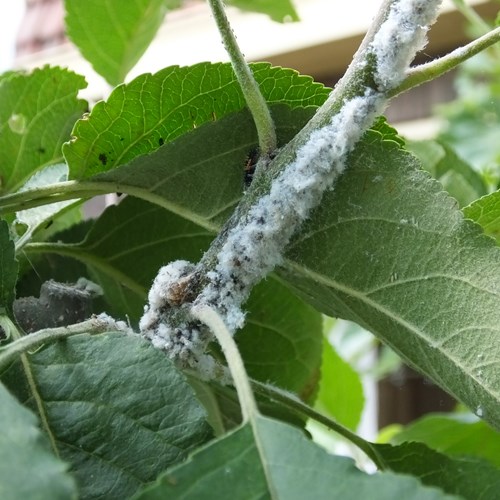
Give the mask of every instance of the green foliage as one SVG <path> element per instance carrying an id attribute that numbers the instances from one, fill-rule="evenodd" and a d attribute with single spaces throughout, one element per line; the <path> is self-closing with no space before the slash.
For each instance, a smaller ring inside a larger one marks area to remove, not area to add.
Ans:
<path id="1" fill-rule="evenodd" d="M 2 164 L 0 186 L 0 193 L 17 190 L 30 176 L 47 165 L 62 161 L 61 145 L 70 138 L 71 129 L 75 121 L 86 109 L 87 105 L 85 101 L 77 99 L 78 90 L 87 87 L 84 78 L 65 69 L 44 67 L 27 74 L 17 73 L 0 81 L 0 160 Z"/>
<path id="2" fill-rule="evenodd" d="M 64 500 L 76 497 L 76 485 L 67 471 L 68 466 L 52 454 L 46 438 L 37 426 L 36 417 L 11 396 L 0 382 L 0 420 L 4 427 L 0 435 L 0 454 L 3 458 L 0 462 L 0 492 L 3 500 L 18 500 L 19 498 Z"/>
<path id="3" fill-rule="evenodd" d="M 188 462 L 166 472 L 157 482 L 134 497 L 137 500 L 168 498 L 177 499 L 183 498 L 202 499 L 207 497 L 207 492 L 219 499 L 281 498 L 289 500 L 309 498 L 357 499 L 362 498 L 378 499 L 397 498 L 420 499 L 446 499 L 457 498 L 444 494 L 436 489 L 426 488 L 413 478 L 386 473 L 371 475 L 360 472 L 349 459 L 332 456 L 312 443 L 298 430 L 287 425 L 265 417 L 257 417 L 254 425 L 247 424 L 198 452 Z"/>
<path id="4" fill-rule="evenodd" d="M 289 248 L 287 269 L 280 273 L 311 303 L 327 314 L 352 320 L 368 329 L 389 345 L 405 359 L 496 427 L 500 429 L 500 405 L 498 360 L 500 356 L 498 295 L 500 276 L 484 269 L 498 269 L 500 258 L 498 248 L 468 221 L 464 221 L 455 201 L 447 196 L 436 181 L 418 169 L 418 164 L 412 156 L 396 146 L 380 141 L 371 133 L 357 146 L 349 169 L 337 184 L 335 191 L 326 193 L 322 203 Z"/>
<path id="5" fill-rule="evenodd" d="M 10 237 L 8 224 L 4 221 L 0 219 L 0 307 L 0 315 L 4 314 L 11 309 L 15 296 L 15 287 L 17 279 L 18 265 L 15 259 L 15 255 L 14 244 Z"/>
<path id="6" fill-rule="evenodd" d="M 364 406 L 364 401 L 363 389 L 359 375 L 355 371 L 350 364 L 343 360 L 330 344 L 326 338 L 323 342 L 323 357 L 321 369 L 321 377 L 317 401 L 318 408 L 325 411 L 337 421 L 350 429 L 355 430 L 359 424 Z"/>
<path id="7" fill-rule="evenodd" d="M 477 166 L 495 164 L 498 153 L 488 131 L 475 125 L 478 114 L 485 124 L 494 119 L 494 107 L 487 112 L 487 99 L 499 91 L 489 80 L 477 99 L 447 109 L 455 121 L 438 141 L 406 142 L 380 117 L 348 157 L 345 173 L 292 240 L 276 273 L 254 288 L 246 305 L 246 326 L 234 336 L 257 395 L 259 409 L 249 411 L 241 394 L 241 373 L 230 371 L 238 391 L 178 370 L 163 353 L 137 335 L 114 332 L 78 335 L 21 356 L 0 371 L 0 416 L 5 429 L 0 438 L 0 451 L 10 459 L 0 461 L 0 497 L 5 498 L 166 498 L 419 498 L 495 498 L 499 489 L 500 369 L 500 251 L 492 238 L 500 239 L 498 192 L 488 194 L 496 174 L 478 173 Z M 95 69 L 116 87 L 107 100 L 97 103 L 89 115 L 77 95 L 85 79 L 61 68 L 41 68 L 30 73 L 8 72 L 0 77 L 0 342 L 20 338 L 10 309 L 15 298 L 37 293 L 42 282 L 51 278 L 71 283 L 84 275 L 102 287 L 103 295 L 95 305 L 138 328 L 149 288 L 160 267 L 179 259 L 198 262 L 210 246 L 226 238 L 224 223 L 243 212 L 234 209 L 262 188 L 258 181 L 248 187 L 258 134 L 230 64 L 200 63 L 190 67 L 172 67 L 120 84 L 154 37 L 168 9 L 178 8 L 183 0 L 91 1 L 66 0 L 68 34 Z M 365 402 L 359 376 L 323 338 L 321 312 L 351 320 L 374 333 L 379 339 L 489 423 L 437 417 L 425 418 L 395 435 L 395 445 L 369 443 L 354 434 Z M 292 70 L 257 62 L 250 66 L 272 114 L 280 147 L 290 144 L 327 99 L 330 89 Z M 316 420 L 362 449 L 382 472 L 366 475 L 351 460 L 330 455 L 314 444 L 304 429 L 307 417 Z M 280 22 L 298 19 L 290 0 L 230 0 L 239 9 L 263 13 Z M 80 222 L 78 200 L 115 192 L 121 201 L 92 221 Z M 470 95 L 477 78 L 462 79 L 463 95 Z M 208 350 L 221 364 L 225 362 L 215 342 Z M 316 413 L 309 405 L 314 405 L 337 421 Z M 451 145 L 459 140 L 464 146 L 457 154 Z"/>
<path id="8" fill-rule="evenodd" d="M 65 21 L 68 35 L 87 60 L 91 62 L 95 70 L 107 80 L 113 86 L 123 82 L 130 69 L 136 64 L 151 42 L 162 23 L 168 8 L 176 8 L 181 4 L 181 0 L 142 0 L 131 2 L 124 8 L 123 2 L 115 0 L 93 0 L 83 3 L 76 0 L 65 0 L 66 17 Z"/>
<path id="9" fill-rule="evenodd" d="M 80 498 L 123 498 L 131 495 L 141 485 L 153 480 L 159 472 L 185 458 L 188 452 L 206 441 L 210 435 L 205 420 L 205 413 L 184 378 L 161 353 L 139 338 L 121 333 L 111 333 L 92 337 L 88 335 L 76 336 L 27 357 L 26 362 L 13 365 L 0 375 L 2 380 L 18 399 L 40 414 L 44 428 L 59 456 L 71 465 L 71 472 L 78 482 Z"/>
<path id="10" fill-rule="evenodd" d="M 141 75 L 128 84 L 117 87 L 106 102 L 101 101 L 95 106 L 90 115 L 77 123 L 73 131 L 74 139 L 62 149 L 70 168 L 70 175 L 74 178 L 88 177 L 127 163 L 139 155 L 148 153 L 207 122 L 218 120 L 245 107 L 245 100 L 230 64 L 201 63 L 188 67 L 169 67 L 153 75 L 149 74 Z M 252 65 L 254 75 L 268 103 L 285 102 L 294 108 L 322 104 L 330 90 L 293 70 L 272 67 L 265 62 Z"/>
<path id="11" fill-rule="evenodd" d="M 500 241 L 500 191 L 495 192 L 474 201 L 468 206 L 463 209 L 464 215 L 476 222 L 483 228 L 484 232 L 495 239 L 499 245 Z"/>
<path id="12" fill-rule="evenodd" d="M 382 455 L 385 465 L 392 471 L 403 474 L 411 474 L 420 478 L 423 484 L 438 487 L 449 494 L 453 494 L 468 500 L 475 500 L 479 498 L 487 500 L 496 500 L 500 486 L 500 470 L 485 460 L 471 457 L 448 457 L 428 448 L 420 443 L 404 443 L 395 447 L 388 445 L 376 445 L 378 453 Z"/>
<path id="13" fill-rule="evenodd" d="M 500 440 L 497 432 L 484 422 L 459 415 L 435 414 L 423 417 L 406 427 L 391 439 L 396 444 L 413 441 L 421 442 L 434 449 L 452 456 L 474 456 L 486 459 L 500 468 Z"/>
<path id="14" fill-rule="evenodd" d="M 275 0 L 271 2 L 266 0 L 228 0 L 227 5 L 233 5 L 245 11 L 256 12 L 267 14 L 272 19 L 277 22 L 299 21 L 298 15 L 291 1 L 289 0 Z"/>

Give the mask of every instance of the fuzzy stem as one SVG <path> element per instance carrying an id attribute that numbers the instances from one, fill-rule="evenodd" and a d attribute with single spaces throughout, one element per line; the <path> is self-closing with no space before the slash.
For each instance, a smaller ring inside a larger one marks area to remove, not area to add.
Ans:
<path id="1" fill-rule="evenodd" d="M 277 139 L 274 124 L 268 106 L 250 69 L 237 43 L 234 33 L 231 28 L 221 0 L 208 0 L 210 6 L 226 50 L 230 57 L 233 68 L 248 106 L 253 117 L 257 131 L 260 150 L 262 154 L 267 156 L 275 150 L 277 146 Z"/>
<path id="2" fill-rule="evenodd" d="M 458 48 L 445 56 L 428 63 L 411 68 L 407 73 L 405 80 L 397 87 L 391 91 L 390 96 L 395 96 L 421 84 L 433 80 L 496 43 L 500 40 L 500 26 L 463 47 Z"/>
<path id="3" fill-rule="evenodd" d="M 98 316 L 91 319 L 77 324 L 61 327 L 43 329 L 31 334 L 23 336 L 17 335 L 15 341 L 0 349 L 0 371 L 6 366 L 19 356 L 45 343 L 48 343 L 67 338 L 74 335 L 85 333 L 97 334 L 114 329 L 112 324 L 106 321 L 102 321 Z M 11 330 L 16 328 L 12 323 L 10 326 Z"/>
<path id="4" fill-rule="evenodd" d="M 200 306 L 192 308 L 192 315 L 210 328 L 213 333 L 216 337 L 223 351 L 236 388 L 240 404 L 243 420 L 245 422 L 252 420 L 259 412 L 243 362 L 241 355 L 231 334 L 218 313 L 213 309 L 207 306 Z"/>

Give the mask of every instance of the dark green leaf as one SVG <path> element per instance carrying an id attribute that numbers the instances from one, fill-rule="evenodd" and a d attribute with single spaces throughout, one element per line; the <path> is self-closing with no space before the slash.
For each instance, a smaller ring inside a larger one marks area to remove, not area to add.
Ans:
<path id="1" fill-rule="evenodd" d="M 359 375 L 355 371 L 347 362 L 342 359 L 339 355 L 332 347 L 328 340 L 324 338 L 323 347 L 323 357 L 321 369 L 321 376 L 319 393 L 316 404 L 320 410 L 324 410 L 337 421 L 350 429 L 355 430 L 359 424 L 364 406 L 364 400 L 363 389 Z"/>
<path id="2" fill-rule="evenodd" d="M 15 250 L 13 241 L 10 238 L 9 227 L 6 221 L 0 220 L 0 315 L 4 314 L 11 309 L 15 296 L 15 289 L 18 272 L 18 264 L 15 258 Z"/>
<path id="3" fill-rule="evenodd" d="M 415 441 L 423 443 L 440 452 L 455 456 L 462 456 L 466 455 L 484 458 L 500 468 L 500 434 L 482 421 L 477 421 L 465 418 L 459 414 L 437 414 L 426 416 L 411 424 L 395 435 L 391 440 L 396 444 L 400 444 L 406 441 Z"/>
<path id="4" fill-rule="evenodd" d="M 87 87 L 83 77 L 64 69 L 56 67 L 43 67 L 28 74 L 20 73 L 0 81 L 0 161 L 2 165 L 0 181 L 0 193 L 17 190 L 31 175 L 49 164 L 60 162 L 62 158 L 61 145 L 69 139 L 71 130 L 76 120 L 83 114 L 87 107 L 87 102 L 77 99 L 78 90 Z"/>
<path id="5" fill-rule="evenodd" d="M 66 472 L 68 466 L 50 453 L 48 444 L 38 427 L 35 416 L 16 401 L 0 383 L 0 421 L 3 427 L 0 437 L 0 492 L 2 500 L 39 499 L 67 500 L 69 498 L 76 498 L 76 488 L 73 480 Z"/>
<path id="6" fill-rule="evenodd" d="M 229 5 L 233 5 L 245 11 L 256 12 L 265 14 L 275 21 L 282 23 L 292 21 L 299 21 L 299 18 L 291 1 L 292 0 L 229 0 L 225 3 Z"/>
<path id="7" fill-rule="evenodd" d="M 321 361 L 322 331 L 322 315 L 292 294 L 285 285 L 273 278 L 271 278 L 255 287 L 246 306 L 248 312 L 246 326 L 236 334 L 235 338 L 241 351 L 249 375 L 253 378 L 299 394 L 305 400 L 310 400 L 316 391 Z"/>
<path id="8" fill-rule="evenodd" d="M 74 140 L 64 146 L 64 153 L 70 168 L 70 175 L 74 178 L 89 177 L 127 163 L 135 157 L 152 151 L 206 122 L 218 120 L 245 107 L 245 101 L 230 64 L 201 63 L 190 67 L 169 67 L 153 75 L 147 74 L 141 75 L 128 84 L 120 86 L 114 90 L 106 102 L 100 102 L 93 109 L 88 119 L 80 120 L 73 130 Z M 292 107 L 300 107 L 322 104 L 330 90 L 293 70 L 271 67 L 267 62 L 251 65 L 265 99 L 271 103 L 285 102 Z"/>
<path id="9" fill-rule="evenodd" d="M 410 474 L 419 478 L 425 485 L 438 487 L 447 493 L 459 496 L 468 500 L 497 500 L 500 489 L 500 470 L 485 460 L 469 457 L 456 457 L 452 458 L 437 452 L 420 443 L 405 443 L 399 446 L 383 445 L 375 445 L 378 453 L 382 456 L 385 463 L 392 471 L 402 474 Z"/>
<path id="10" fill-rule="evenodd" d="M 162 23 L 168 8 L 176 8 L 181 4 L 181 0 L 136 0 L 132 2 L 125 2 L 118 0 L 88 0 L 84 2 L 77 0 L 65 0 L 66 16 L 65 20 L 68 35 L 97 72 L 101 75 L 113 86 L 122 83 L 130 70 L 137 62 L 148 47 Z"/>
<path id="11" fill-rule="evenodd" d="M 486 234 L 492 237 L 500 244 L 500 191 L 496 191 L 475 201 L 468 206 L 463 208 L 463 212 L 466 217 L 473 220 L 481 226 Z"/>
<path id="12" fill-rule="evenodd" d="M 436 489 L 424 487 L 414 478 L 387 473 L 371 475 L 365 474 L 356 469 L 352 460 L 331 455 L 310 441 L 298 430 L 290 426 L 265 417 L 257 417 L 253 426 L 247 424 L 197 452 L 185 463 L 166 472 L 152 485 L 136 495 L 135 500 L 170 499 L 206 499 L 208 495 L 219 500 L 276 498 L 290 500 L 312 498 L 316 500 L 353 499 L 369 498 L 373 500 L 399 498 L 419 500 L 453 498 Z"/>
<path id="13" fill-rule="evenodd" d="M 44 427 L 60 456 L 71 464 L 71 469 L 78 482 L 81 498 L 127 498 L 141 485 L 153 479 L 161 470 L 184 459 L 187 453 L 206 441 L 209 436 L 204 412 L 184 378 L 172 365 L 165 356 L 139 337 L 116 332 L 97 336 L 79 335 L 29 356 L 27 365 L 16 364 L 2 374 L 2 378 L 19 399 L 41 414 Z M 28 369 L 35 383 L 27 383 Z"/>
<path id="14" fill-rule="evenodd" d="M 350 167 L 331 192 L 326 193 L 322 203 L 289 247 L 287 268 L 283 275 L 314 305 L 327 314 L 349 319 L 372 331 L 411 364 L 495 426 L 500 428 L 500 307 L 500 252 L 491 239 L 484 237 L 474 225 L 464 219 L 455 202 L 442 191 L 440 185 L 420 170 L 413 157 L 395 145 L 378 140 L 373 133 L 368 133 L 350 157 Z"/>
<path id="15" fill-rule="evenodd" d="M 196 262 L 207 248 L 213 237 L 212 233 L 159 207 L 130 196 L 117 206 L 111 206 L 93 226 L 84 242 L 80 245 L 52 244 L 55 254 L 70 255 L 87 265 L 91 278 L 102 287 L 112 312 L 124 318 L 129 317 L 135 323 L 142 313 L 148 289 L 159 268 L 171 260 L 184 259 Z M 273 279 L 259 286 L 254 290 L 248 305 L 249 312 L 247 325 L 237 336 L 250 373 L 257 379 L 274 383 L 288 390 L 300 393 L 306 399 L 315 390 L 321 358 L 321 342 L 322 334 L 321 315 L 297 298 L 282 284 Z"/>

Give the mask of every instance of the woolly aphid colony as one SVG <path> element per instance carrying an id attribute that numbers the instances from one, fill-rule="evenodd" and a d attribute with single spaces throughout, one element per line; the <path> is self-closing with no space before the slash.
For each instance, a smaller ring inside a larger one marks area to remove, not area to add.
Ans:
<path id="1" fill-rule="evenodd" d="M 208 283 L 192 304 L 178 304 L 175 298 L 175 291 L 180 281 L 187 280 L 196 269 L 195 265 L 185 261 L 176 261 L 160 269 L 149 293 L 149 303 L 140 323 L 141 333 L 181 365 L 195 368 L 208 378 L 213 377 L 214 361 L 203 353 L 212 336 L 193 320 L 186 320 L 174 325 L 172 318 L 190 318 L 190 308 L 203 305 L 214 308 L 222 318 L 230 331 L 234 332 L 244 324 L 244 315 L 241 306 L 247 298 L 253 286 L 281 262 L 284 249 L 292 236 L 320 201 L 325 190 L 331 188 L 344 170 L 347 156 L 377 116 L 381 114 L 387 101 L 387 93 L 401 83 L 414 56 L 425 44 L 427 28 L 435 19 L 441 0 L 400 0 L 394 2 L 386 19 L 381 25 L 368 49 L 368 54 L 374 54 L 376 61 L 374 79 L 378 88 L 365 88 L 364 94 L 344 102 L 340 110 L 327 125 L 312 132 L 305 144 L 299 148 L 294 159 L 273 182 L 269 194 L 259 199 L 240 223 L 230 230 L 225 243 L 217 256 L 217 263 L 214 270 L 208 273 Z M 172 308 L 178 308 L 182 314 L 172 316 Z"/>

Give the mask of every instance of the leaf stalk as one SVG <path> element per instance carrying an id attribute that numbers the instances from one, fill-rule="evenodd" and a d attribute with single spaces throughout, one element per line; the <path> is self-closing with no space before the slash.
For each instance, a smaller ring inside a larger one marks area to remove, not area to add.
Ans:
<path id="1" fill-rule="evenodd" d="M 221 0 L 208 0 L 211 9 L 225 48 L 229 56 L 235 73 L 247 104 L 254 120 L 257 131 L 260 151 L 261 155 L 268 157 L 277 148 L 277 140 L 275 128 L 269 109 L 249 66 L 245 59 L 243 54 L 240 49 L 233 31 L 230 25 Z"/>

